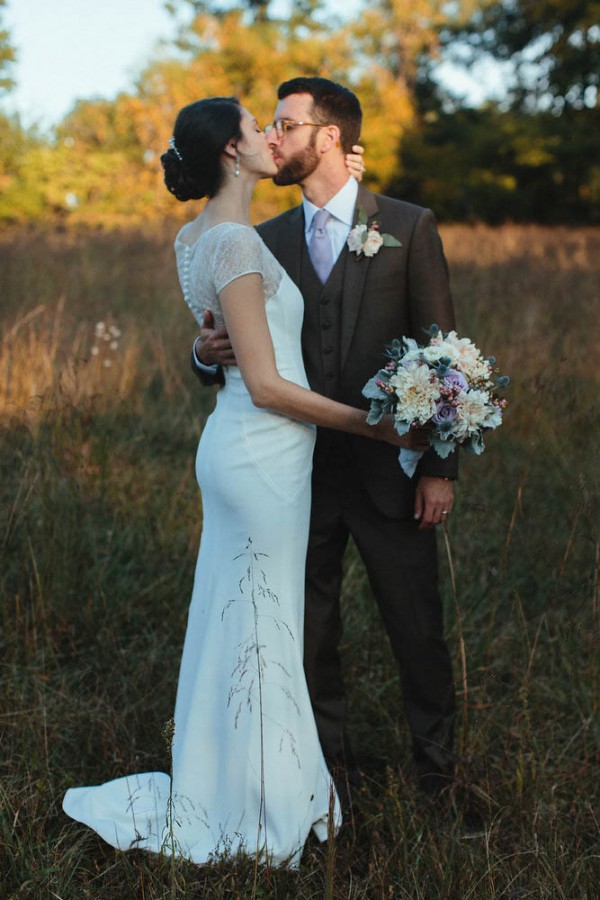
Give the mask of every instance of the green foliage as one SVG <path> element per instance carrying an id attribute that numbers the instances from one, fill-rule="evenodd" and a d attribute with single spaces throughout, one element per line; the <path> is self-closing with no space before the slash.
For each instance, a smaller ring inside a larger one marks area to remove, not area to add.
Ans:
<path id="1" fill-rule="evenodd" d="M 388 186 L 391 193 L 431 207 L 440 218 L 448 220 L 481 220 L 494 223 L 509 221 L 565 222 L 594 224 L 600 222 L 599 166 L 595 150 L 600 122 L 600 110 L 569 110 L 558 118 L 550 113 L 526 114 L 489 107 L 480 110 L 464 109 L 449 113 L 431 111 L 424 116 L 419 126 L 407 135 L 401 148 L 402 174 Z"/>
<path id="2" fill-rule="evenodd" d="M 503 0 L 492 2 L 487 1 L 472 17 L 470 27 L 462 32 L 462 37 L 469 41 L 476 55 L 486 52 L 501 60 L 510 60 L 516 65 L 517 85 L 513 98 L 518 105 L 533 108 L 547 106 L 550 99 L 555 111 L 561 112 L 565 108 L 590 108 L 598 105 L 598 89 L 600 85 L 600 3 L 596 0 Z"/>
<path id="3" fill-rule="evenodd" d="M 10 41 L 10 36 L 8 31 L 0 27 L 0 95 L 4 92 L 9 90 L 15 85 L 10 73 L 11 66 L 16 58 L 15 50 Z M 2 7 L 6 6 L 6 0 L 0 0 L 0 22 L 1 24 Z"/>

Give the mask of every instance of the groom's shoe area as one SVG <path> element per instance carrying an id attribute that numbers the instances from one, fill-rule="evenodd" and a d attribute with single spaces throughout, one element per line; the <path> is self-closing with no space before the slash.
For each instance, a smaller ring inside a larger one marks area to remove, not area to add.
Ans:
<path id="1" fill-rule="evenodd" d="M 418 776 L 418 785 L 420 789 L 428 798 L 436 800 L 440 798 L 444 793 L 451 789 L 454 783 L 454 772 L 451 770 L 438 770 L 421 771 Z"/>
<path id="2" fill-rule="evenodd" d="M 418 777 L 418 783 L 421 794 L 426 803 L 430 804 L 437 814 L 441 814 L 459 826 L 463 836 L 477 836 L 484 832 L 491 804 L 489 796 L 463 772 L 455 771 L 422 772 Z"/>

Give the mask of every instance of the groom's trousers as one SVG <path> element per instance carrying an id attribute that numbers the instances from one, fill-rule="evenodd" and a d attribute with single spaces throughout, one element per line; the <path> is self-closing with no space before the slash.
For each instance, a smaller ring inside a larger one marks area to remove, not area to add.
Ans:
<path id="1" fill-rule="evenodd" d="M 352 536 L 365 565 L 371 587 L 399 667 L 407 717 L 412 736 L 414 756 L 420 776 L 451 777 L 453 766 L 452 744 L 455 704 L 451 659 L 444 639 L 442 605 L 438 587 L 436 540 L 434 530 L 421 531 L 413 518 L 389 518 L 378 509 L 365 487 L 341 436 L 325 465 L 320 465 L 316 456 L 313 477 L 312 511 L 307 562 L 304 657 L 307 680 L 323 751 L 330 766 L 352 769 L 355 765 L 345 733 L 345 695 L 339 651 L 342 629 L 340 610 L 342 562 L 348 539 Z"/>

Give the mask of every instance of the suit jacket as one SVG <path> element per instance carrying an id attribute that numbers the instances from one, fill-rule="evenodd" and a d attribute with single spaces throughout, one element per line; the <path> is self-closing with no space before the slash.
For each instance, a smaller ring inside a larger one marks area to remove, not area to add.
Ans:
<path id="1" fill-rule="evenodd" d="M 411 336 L 420 342 L 427 340 L 423 330 L 435 323 L 445 331 L 455 328 L 447 265 L 432 211 L 411 204 L 375 194 L 359 186 L 354 222 L 361 207 L 367 213 L 369 225 L 377 221 L 380 232 L 391 234 L 401 242 L 402 247 L 381 247 L 375 256 L 359 258 L 346 247 L 339 329 L 340 373 L 336 399 L 353 406 L 368 409 L 368 403 L 362 395 L 362 388 L 384 363 L 384 348 L 394 337 Z M 381 512 L 392 517 L 412 516 L 415 486 L 419 474 L 455 478 L 457 473 L 457 453 L 442 461 L 432 449 L 425 454 L 413 479 L 408 479 L 399 466 L 397 449 L 382 442 L 351 435 L 338 435 L 335 442 L 329 442 L 325 431 L 320 431 L 315 452 L 315 470 L 328 465 L 334 466 L 341 441 L 355 463 L 355 469 Z M 295 283 L 301 286 L 301 265 L 310 265 L 305 248 L 303 207 L 301 205 L 257 227 L 259 234 Z M 312 354 L 321 352 L 313 343 L 309 347 L 303 334 L 303 349 L 309 373 L 315 367 L 308 364 Z M 327 443 L 326 453 L 319 445 Z"/>

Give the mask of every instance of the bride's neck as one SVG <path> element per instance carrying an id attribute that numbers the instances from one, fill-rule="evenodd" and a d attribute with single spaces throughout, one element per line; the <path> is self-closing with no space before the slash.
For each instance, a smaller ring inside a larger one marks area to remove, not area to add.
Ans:
<path id="1" fill-rule="evenodd" d="M 233 177 L 227 177 L 225 182 L 214 197 L 210 198 L 205 205 L 202 215 L 203 219 L 213 224 L 228 221 L 247 225 L 251 225 L 250 211 L 251 201 L 256 181 L 251 182 L 245 178 L 237 178 Z"/>

